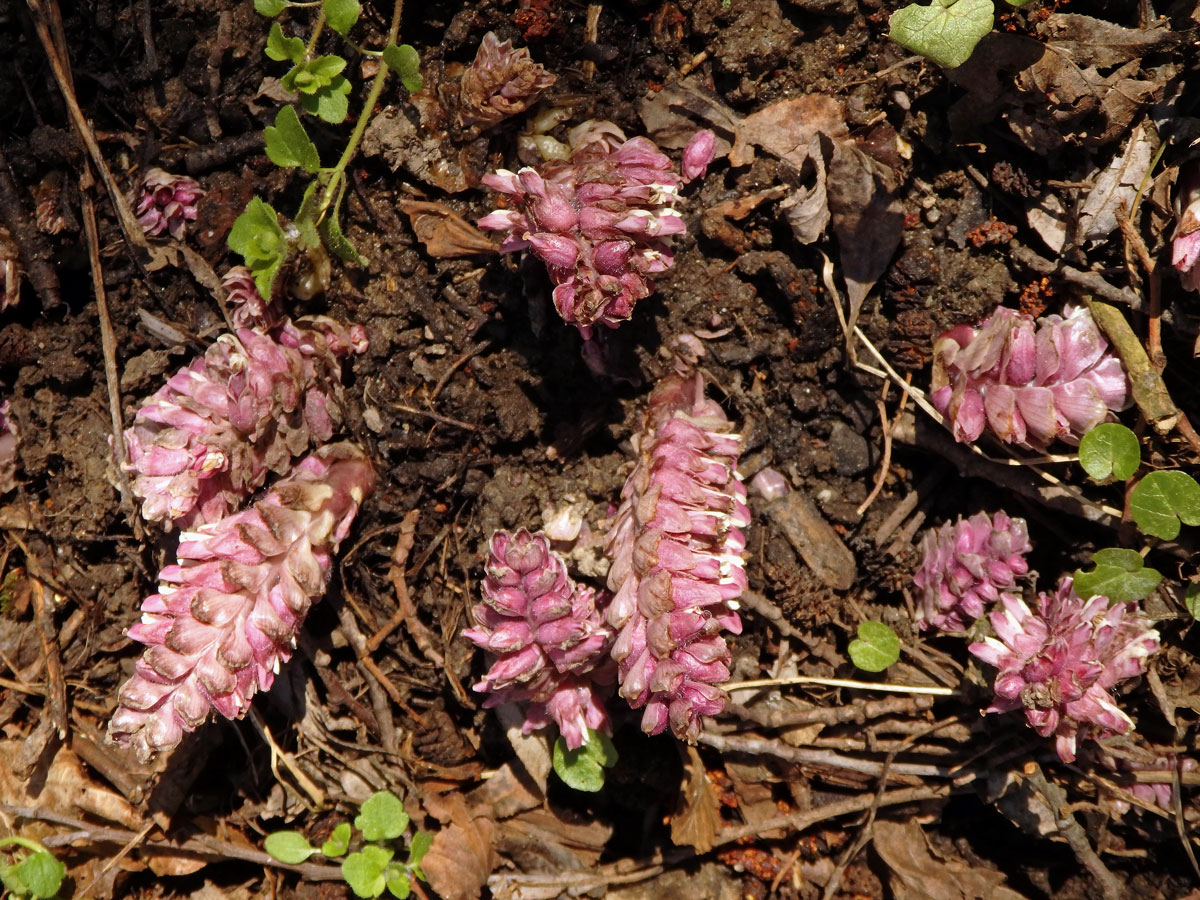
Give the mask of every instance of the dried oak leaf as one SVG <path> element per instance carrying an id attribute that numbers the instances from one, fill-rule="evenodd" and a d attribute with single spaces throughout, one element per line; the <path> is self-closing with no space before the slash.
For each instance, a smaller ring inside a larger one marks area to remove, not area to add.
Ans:
<path id="1" fill-rule="evenodd" d="M 703 761 L 695 748 L 689 746 L 684 782 L 681 786 L 678 806 L 670 821 L 671 841 L 678 846 L 693 846 L 698 853 L 703 854 L 711 850 L 721 826 L 718 797 L 708 777 Z"/>
<path id="2" fill-rule="evenodd" d="M 425 247 L 427 253 L 434 258 L 454 258 L 498 251 L 498 247 L 478 230 L 443 203 L 412 200 L 402 200 L 397 205 L 406 214 L 417 237 Z"/>
<path id="3" fill-rule="evenodd" d="M 477 900 L 495 864 L 493 841 L 495 824 L 488 815 L 472 813 L 461 795 L 456 794 L 445 798 L 449 810 L 450 824 L 437 833 L 422 863 L 422 868 L 433 891 L 444 900 Z"/>
<path id="4" fill-rule="evenodd" d="M 1004 885 L 1005 877 L 1001 872 L 971 864 L 957 856 L 941 859 L 934 855 L 919 824 L 914 822 L 900 823 L 877 819 L 873 831 L 873 846 L 890 870 L 892 890 L 896 900 L 1026 900 L 1022 895 Z"/>

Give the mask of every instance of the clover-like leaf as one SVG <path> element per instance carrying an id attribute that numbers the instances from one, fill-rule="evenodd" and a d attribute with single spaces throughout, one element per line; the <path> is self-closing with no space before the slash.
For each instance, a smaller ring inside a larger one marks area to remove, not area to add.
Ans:
<path id="1" fill-rule="evenodd" d="M 342 876 L 355 895 L 361 898 L 373 898 L 379 896 L 385 888 L 387 879 L 385 873 L 394 853 L 391 849 L 370 843 L 346 858 L 341 865 Z"/>
<path id="2" fill-rule="evenodd" d="M 305 861 L 314 854 L 320 852 L 316 847 L 312 846 L 302 833 L 295 831 L 279 831 L 267 836 L 264 843 L 264 848 L 268 854 L 281 862 L 292 865 L 297 865 Z"/>
<path id="3" fill-rule="evenodd" d="M 605 779 L 605 769 L 614 766 L 620 757 L 608 736 L 589 728 L 586 743 L 575 749 L 570 749 L 560 734 L 553 747 L 553 768 L 563 782 L 573 789 L 588 792 L 597 792 L 603 787 Z"/>
<path id="4" fill-rule="evenodd" d="M 58 860 L 48 851 L 42 850 L 31 854 L 23 858 L 13 867 L 13 871 L 24 885 L 29 895 L 40 900 L 56 897 L 61 887 L 66 870 L 65 865 Z"/>
<path id="5" fill-rule="evenodd" d="M 305 53 L 305 42 L 299 37 L 285 37 L 279 22 L 274 22 L 269 30 L 265 52 L 270 59 L 277 61 L 289 61 L 298 64 L 303 60 Z"/>
<path id="6" fill-rule="evenodd" d="M 911 4 L 893 13 L 889 20 L 889 36 L 901 46 L 946 68 L 954 68 L 966 62 L 980 40 L 992 30 L 994 19 L 994 8 L 992 0 L 931 0 L 930 5 Z"/>
<path id="7" fill-rule="evenodd" d="M 897 661 L 899 657 L 900 643 L 898 636 L 887 626 L 879 622 L 867 621 L 859 624 L 856 639 L 851 642 L 848 649 L 851 660 L 856 667 L 868 672 L 881 672 Z"/>
<path id="8" fill-rule="evenodd" d="M 300 167 L 311 174 L 316 174 L 320 168 L 320 161 L 317 149 L 305 130 L 293 106 L 285 105 L 277 112 L 274 126 L 267 126 L 264 132 L 266 153 L 273 163 L 283 168 Z"/>
<path id="9" fill-rule="evenodd" d="M 354 821 L 354 825 L 363 832 L 364 838 L 369 841 L 390 840 L 400 837 L 408 827 L 409 818 L 400 799 L 389 791 L 381 791 L 374 794 L 363 803 L 359 814 Z"/>
<path id="10" fill-rule="evenodd" d="M 349 823 L 343 822 L 334 828 L 329 837 L 322 845 L 320 852 L 327 857 L 331 858 L 341 856 L 347 852 L 352 835 L 352 829 Z"/>
<path id="11" fill-rule="evenodd" d="M 1078 568 L 1074 574 L 1074 589 L 1084 600 L 1096 596 L 1104 596 L 1114 602 L 1135 602 L 1145 598 L 1156 589 L 1163 579 L 1163 575 L 1155 569 L 1145 567 L 1143 557 L 1137 551 L 1120 548 L 1109 548 L 1095 552 L 1092 557 L 1095 568 L 1090 573 Z"/>
<path id="12" fill-rule="evenodd" d="M 357 22 L 361 11 L 359 0 L 324 0 L 323 7 L 327 23 L 334 31 L 343 36 L 347 34 L 352 26 Z"/>
<path id="13" fill-rule="evenodd" d="M 287 4 L 286 0 L 254 0 L 254 7 L 257 12 L 265 17 L 272 18 L 276 16 L 286 8 Z"/>
<path id="14" fill-rule="evenodd" d="M 1134 487 L 1129 496 L 1129 508 L 1134 521 L 1144 533 L 1170 541 L 1179 535 L 1181 522 L 1190 525 L 1200 525 L 1200 485 L 1190 475 L 1178 470 L 1150 472 Z"/>
<path id="15" fill-rule="evenodd" d="M 407 44 L 398 45 L 390 44 L 383 49 L 383 59 L 386 64 L 397 73 L 406 89 L 411 93 L 419 91 L 423 85 L 423 79 L 420 73 L 420 59 L 419 54 L 415 48 Z"/>
<path id="16" fill-rule="evenodd" d="M 1127 480 L 1137 471 L 1141 461 L 1140 442 L 1132 430 L 1118 423 L 1104 423 L 1094 428 L 1082 437 L 1079 447 L 1080 464 L 1091 478 L 1099 483 L 1110 479 Z"/>

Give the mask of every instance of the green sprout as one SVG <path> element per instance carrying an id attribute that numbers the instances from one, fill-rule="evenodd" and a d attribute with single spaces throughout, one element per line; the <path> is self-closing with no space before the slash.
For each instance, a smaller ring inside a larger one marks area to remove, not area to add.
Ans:
<path id="1" fill-rule="evenodd" d="M 19 856 L 10 864 L 0 865 L 0 882 L 13 898 L 36 898 L 40 900 L 57 897 L 66 871 L 65 867 L 53 854 L 37 841 L 17 836 L 0 839 L 0 847 L 15 845 L 31 852 Z"/>

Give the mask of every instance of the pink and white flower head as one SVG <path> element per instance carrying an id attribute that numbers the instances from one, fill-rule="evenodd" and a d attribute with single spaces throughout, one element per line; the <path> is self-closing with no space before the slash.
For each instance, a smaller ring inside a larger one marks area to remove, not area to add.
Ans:
<path id="1" fill-rule="evenodd" d="M 482 588 L 483 601 L 472 609 L 476 625 L 462 632 L 466 638 L 499 657 L 473 690 L 490 694 L 483 706 L 489 708 L 510 702 L 526 704 L 525 734 L 555 721 L 568 747 L 573 750 L 586 742 L 588 730 L 612 731 L 603 700 L 615 676 L 608 656 L 614 636 L 597 607 L 596 591 L 573 582 L 561 557 L 552 550 L 546 535 L 521 530 L 514 533 L 499 531 L 493 535 Z"/>
<path id="2" fill-rule="evenodd" d="M 360 505 L 373 488 L 376 476 L 364 453 L 354 443 L 330 444 L 305 459 L 249 509 L 182 534 L 178 552 L 180 562 L 161 571 L 159 592 L 144 600 L 141 621 L 129 629 L 129 637 L 148 646 L 131 677 L 120 690 L 117 709 L 109 723 L 108 736 L 120 745 L 133 746 L 142 761 L 177 745 L 185 732 L 196 730 L 214 710 L 229 719 L 245 714 L 256 691 L 269 689 L 281 663 L 287 661 L 311 604 L 324 594 L 336 548 L 347 535 Z"/>
<path id="3" fill-rule="evenodd" d="M 511 40 L 499 41 L 494 32 L 488 32 L 483 38 L 474 60 L 462 75 L 460 86 L 459 120 L 461 124 L 487 128 L 509 117 L 525 111 L 543 91 L 555 83 L 557 77 L 532 60 L 527 48 L 513 49 Z"/>
<path id="4" fill-rule="evenodd" d="M 10 401 L 6 400 L 0 403 L 0 496 L 16 487 L 17 452 L 19 434 L 10 413 Z"/>
<path id="5" fill-rule="evenodd" d="M 1118 774 L 1127 776 L 1142 772 L 1193 772 L 1200 766 L 1195 759 L 1187 757 L 1180 758 L 1177 754 L 1153 751 L 1153 757 L 1144 762 L 1114 756 L 1102 750 L 1098 755 L 1101 764 Z M 1166 812 L 1173 812 L 1175 793 L 1172 783 L 1149 783 L 1133 781 L 1121 784 L 1122 789 L 1148 805 L 1156 806 Z M 1108 797 L 1105 805 L 1119 817 L 1128 812 L 1134 806 L 1128 801 L 1118 797 Z"/>
<path id="6" fill-rule="evenodd" d="M 190 177 L 170 174 L 159 168 L 152 168 L 147 171 L 131 201 L 135 206 L 135 213 L 144 233 L 149 236 L 159 236 L 165 231 L 178 241 L 183 238 L 187 222 L 194 221 L 197 216 L 196 201 L 206 193 L 195 180 Z"/>
<path id="7" fill-rule="evenodd" d="M 529 248 L 545 262 L 554 285 L 553 299 L 561 316 L 588 338 L 595 323 L 614 328 L 630 317 L 636 303 L 654 291 L 650 277 L 671 267 L 674 260 L 666 239 L 686 229 L 676 206 L 683 178 L 650 140 L 639 136 L 628 140 L 613 123 L 589 121 L 569 132 L 572 153 L 566 161 L 549 161 L 539 170 L 527 167 L 515 173 L 503 169 L 483 177 L 483 184 L 509 197 L 509 205 L 478 220 L 479 228 L 506 232 L 502 253 Z M 700 153 L 694 150 L 688 169 L 698 171 Z"/>
<path id="8" fill-rule="evenodd" d="M 927 531 L 922 540 L 923 560 L 913 579 L 918 591 L 917 625 L 923 630 L 931 626 L 948 631 L 964 631 L 971 622 L 983 615 L 986 607 L 997 600 L 1001 591 L 1012 591 L 1018 578 L 1029 572 L 1025 556 L 1031 549 L 1025 520 L 1011 518 L 1002 510 L 990 517 L 984 512 Z"/>
<path id="9" fill-rule="evenodd" d="M 959 442 L 974 442 L 987 426 L 1001 441 L 1043 449 L 1056 439 L 1077 445 L 1081 436 L 1130 404 L 1129 378 L 1085 307 L 1066 307 L 1065 316 L 1051 315 L 1038 319 L 1001 307 L 977 328 L 960 324 L 935 340 L 931 399 L 935 407 L 947 417 L 949 426 Z"/>
<path id="10" fill-rule="evenodd" d="M 264 484 L 270 472 L 285 474 L 296 457 L 331 438 L 340 422 L 341 358 L 366 349 L 366 334 L 359 325 L 348 328 L 321 316 L 294 322 L 287 320 L 270 334 L 250 327 L 222 336 L 199 358 L 177 373 L 140 409 L 125 436 L 134 493 L 141 499 L 143 516 L 169 529 L 216 521 L 239 507 L 249 494 Z"/>
<path id="11" fill-rule="evenodd" d="M 1176 226 L 1172 243 L 1172 264 L 1179 273 L 1181 284 L 1186 290 L 1200 291 L 1200 160 L 1192 160 L 1181 167 L 1175 195 L 1176 215 Z"/>
<path id="12" fill-rule="evenodd" d="M 283 323 L 282 305 L 277 301 L 268 302 L 263 299 L 258 289 L 252 272 L 246 266 L 237 266 L 232 268 L 223 276 L 222 281 L 234 326 L 238 329 L 251 328 L 261 331 L 268 331 Z"/>
<path id="13" fill-rule="evenodd" d="M 970 653 L 999 670 L 994 683 L 995 699 L 985 713 L 1001 713 L 1023 708 L 1030 724 L 1042 737 L 1054 737 L 1059 758 L 1069 763 L 1075 759 L 1079 739 L 1097 739 L 1129 733 L 1134 722 L 1115 703 L 1111 690 L 1121 682 L 1145 673 L 1148 658 L 1160 648 L 1159 635 L 1134 602 L 1110 604 L 1102 595 L 1084 601 L 1074 592 L 1072 578 L 1064 577 L 1054 593 L 1041 593 L 1033 610 L 1015 594 L 1001 594 L 999 606 L 988 616 L 996 635 L 970 645 Z"/>
<path id="14" fill-rule="evenodd" d="M 659 382 L 653 391 L 641 432 L 635 439 L 638 460 L 622 491 L 622 502 L 606 539 L 606 551 L 612 561 L 607 583 L 614 594 L 608 610 L 608 622 L 620 631 L 612 652 L 619 665 L 620 692 L 635 709 L 645 707 L 641 729 L 654 735 L 669 727 L 679 739 L 695 741 L 704 717 L 722 712 L 727 696 L 718 686 L 729 679 L 730 653 L 722 632 L 741 633 L 736 601 L 747 585 L 742 554 L 746 544 L 742 530 L 749 522 L 745 489 L 736 471 L 740 439 L 719 405 L 705 397 L 702 377 L 673 374 Z"/>

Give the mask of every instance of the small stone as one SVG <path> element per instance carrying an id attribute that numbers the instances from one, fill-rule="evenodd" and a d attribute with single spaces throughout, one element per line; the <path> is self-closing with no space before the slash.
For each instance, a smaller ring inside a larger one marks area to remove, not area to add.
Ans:
<path id="1" fill-rule="evenodd" d="M 833 456 L 835 469 L 840 474 L 847 476 L 856 475 L 868 469 L 871 463 L 871 449 L 866 439 L 842 422 L 836 422 L 832 429 L 829 441 L 829 448 Z"/>

